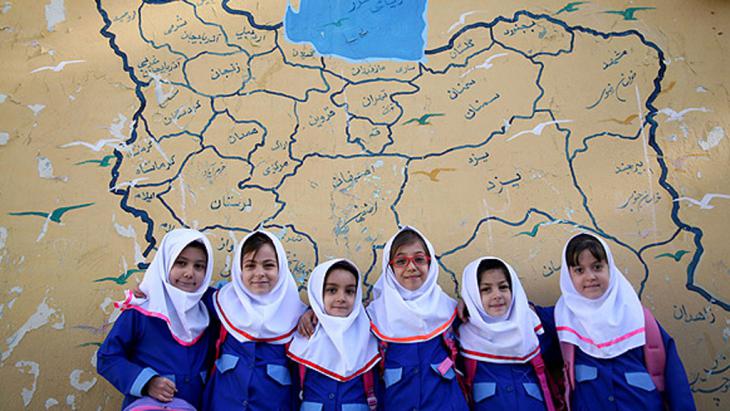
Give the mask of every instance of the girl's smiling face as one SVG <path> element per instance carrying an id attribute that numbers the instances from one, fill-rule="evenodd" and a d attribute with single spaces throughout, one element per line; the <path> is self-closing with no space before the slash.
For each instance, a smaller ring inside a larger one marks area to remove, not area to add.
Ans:
<path id="1" fill-rule="evenodd" d="M 390 263 L 398 283 L 408 290 L 413 291 L 417 290 L 423 285 L 427 278 L 430 264 L 430 257 L 425 245 L 422 241 L 418 241 L 407 243 L 400 246 L 394 253 Z"/>
<path id="2" fill-rule="evenodd" d="M 339 317 L 346 317 L 352 312 L 357 294 L 357 277 L 352 273 L 342 268 L 333 268 L 326 275 L 323 293 L 323 299 L 325 311 L 328 315 Z"/>
<path id="3" fill-rule="evenodd" d="M 578 265 L 569 267 L 571 280 L 577 292 L 584 297 L 591 299 L 599 299 L 606 291 L 609 284 L 610 277 L 608 263 L 604 260 L 599 260 L 592 254 L 590 250 L 584 249 L 578 256 Z"/>
<path id="4" fill-rule="evenodd" d="M 505 315 L 510 306 L 512 298 L 512 293 L 505 272 L 499 268 L 495 268 L 486 270 L 480 274 L 479 285 L 480 294 L 483 307 L 487 314 L 492 317 L 497 317 Z"/>
<path id="5" fill-rule="evenodd" d="M 200 247 L 188 245 L 183 250 L 176 258 L 169 273 L 169 281 L 174 287 L 186 292 L 194 292 L 198 290 L 206 275 L 207 261 L 207 254 Z"/>
<path id="6" fill-rule="evenodd" d="M 257 250 L 246 253 L 242 259 L 242 269 L 241 278 L 244 285 L 253 294 L 261 295 L 269 293 L 277 283 L 279 267 L 276 252 L 271 244 L 264 243 Z"/>

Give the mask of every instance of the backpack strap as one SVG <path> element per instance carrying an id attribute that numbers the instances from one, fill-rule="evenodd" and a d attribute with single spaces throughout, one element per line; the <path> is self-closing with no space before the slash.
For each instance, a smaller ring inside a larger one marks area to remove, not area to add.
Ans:
<path id="1" fill-rule="evenodd" d="M 215 343 L 215 356 L 213 360 L 213 363 L 210 369 L 209 376 L 212 376 L 215 372 L 216 368 L 215 361 L 220 358 L 222 345 L 226 338 L 228 333 L 225 327 L 221 323 L 220 328 L 219 336 Z"/>
<path id="2" fill-rule="evenodd" d="M 455 370 L 456 374 L 457 381 L 464 395 L 468 395 L 468 387 L 461 372 L 457 371 L 456 365 L 458 354 L 458 347 L 453 333 L 450 329 L 440 334 L 442 335 L 442 339 L 447 349 L 449 357 Z"/>
<path id="3" fill-rule="evenodd" d="M 307 369 L 306 368 L 303 364 L 297 362 L 300 387 L 299 396 L 300 401 L 303 401 L 304 393 L 304 382 Z"/>
<path id="4" fill-rule="evenodd" d="M 563 360 L 564 397 L 565 403 L 568 410 L 571 409 L 570 399 L 571 393 L 575 387 L 575 372 L 574 368 L 575 346 L 569 343 L 560 341 L 560 348 Z"/>
<path id="5" fill-rule="evenodd" d="M 371 411 L 377 411 L 377 398 L 375 394 L 374 373 L 374 369 L 370 368 L 363 376 L 363 383 L 365 391 L 368 406 Z"/>
<path id="6" fill-rule="evenodd" d="M 379 339 L 377 340 L 378 344 L 378 350 L 381 357 L 381 361 L 379 363 L 381 374 L 383 374 L 385 370 L 385 357 L 387 349 L 388 343 L 385 341 Z"/>
<path id="7" fill-rule="evenodd" d="M 548 378 L 544 361 L 540 353 L 539 353 L 529 361 L 535 371 L 538 379 L 543 396 L 547 411 L 556 411 L 555 405 L 553 399 L 553 394 L 550 389 Z"/>
<path id="8" fill-rule="evenodd" d="M 473 405 L 473 385 L 476 373 L 478 362 L 474 359 L 466 357 L 463 357 L 463 362 L 465 374 L 464 379 L 465 394 L 466 392 L 468 402 Z"/>
<path id="9" fill-rule="evenodd" d="M 645 364 L 648 372 L 658 391 L 663 394 L 665 391 L 665 377 L 666 355 L 665 348 L 657 321 L 649 309 L 643 306 L 644 313 L 646 342 L 644 348 Z"/>

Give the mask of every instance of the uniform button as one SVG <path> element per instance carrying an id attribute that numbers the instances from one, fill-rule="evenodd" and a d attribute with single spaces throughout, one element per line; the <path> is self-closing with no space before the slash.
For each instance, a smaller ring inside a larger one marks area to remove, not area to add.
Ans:
<path id="1" fill-rule="evenodd" d="M 613 397 L 612 395 L 608 397 L 608 401 L 613 402 L 614 402 L 615 399 L 614 396 Z"/>
<path id="2" fill-rule="evenodd" d="M 185 377 L 184 381 L 185 383 L 189 383 L 190 381 L 189 377 Z"/>
<path id="3" fill-rule="evenodd" d="M 505 388 L 507 392 L 512 392 L 513 390 L 513 386 L 506 386 Z"/>
<path id="4" fill-rule="evenodd" d="M 419 369 L 417 368 L 415 369 L 414 370 L 414 374 L 418 374 L 419 373 Z M 415 408 L 414 409 L 415 411 Z"/>
<path id="5" fill-rule="evenodd" d="M 335 398 L 335 394 L 334 393 L 330 393 L 328 396 L 329 399 L 331 400 Z"/>
<path id="6" fill-rule="evenodd" d="M 246 401 L 245 399 L 242 403 L 243 407 L 247 407 L 248 403 L 247 399 Z"/>

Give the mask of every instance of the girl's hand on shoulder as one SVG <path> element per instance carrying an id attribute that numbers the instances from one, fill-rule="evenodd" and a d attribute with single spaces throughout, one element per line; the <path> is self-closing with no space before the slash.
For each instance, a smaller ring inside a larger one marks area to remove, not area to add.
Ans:
<path id="1" fill-rule="evenodd" d="M 145 298 L 148 296 L 140 289 L 139 284 L 136 284 L 131 290 L 132 293 L 135 298 Z"/>
<path id="2" fill-rule="evenodd" d="M 300 318 L 297 327 L 298 332 L 303 336 L 307 338 L 311 337 L 314 332 L 315 328 L 318 323 L 318 320 L 312 309 L 310 307 Z"/>
<path id="3" fill-rule="evenodd" d="M 164 377 L 156 376 L 151 379 L 147 384 L 147 394 L 151 397 L 163 402 L 170 402 L 174 397 L 177 390 L 174 382 Z"/>
<path id="4" fill-rule="evenodd" d="M 463 324 L 464 323 L 468 322 L 469 314 L 464 302 L 463 299 L 459 298 L 457 304 L 457 315 Z"/>

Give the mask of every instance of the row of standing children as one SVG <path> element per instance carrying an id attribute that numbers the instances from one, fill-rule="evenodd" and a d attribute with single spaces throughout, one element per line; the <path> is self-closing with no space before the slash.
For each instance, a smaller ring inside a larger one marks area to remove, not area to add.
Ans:
<path id="1" fill-rule="evenodd" d="M 203 234 L 189 229 L 173 230 L 165 236 L 138 289 L 119 306 L 123 310 L 98 353 L 98 371 L 125 395 L 122 409 L 145 401 L 168 405 L 184 400 L 196 409 L 311 410 L 420 410 L 513 409 L 517 410 L 592 409 L 694 410 L 694 403 L 673 341 L 642 306 L 632 287 L 615 265 L 609 248 L 599 237 L 583 233 L 571 238 L 563 251 L 560 280 L 561 296 L 555 308 L 531 306 L 514 268 L 500 258 L 480 257 L 465 268 L 461 283 L 462 307 L 437 285 L 439 270 L 432 244 L 414 228 L 404 227 L 384 245 L 381 276 L 373 287 L 374 300 L 365 308 L 362 302 L 362 275 L 352 262 L 342 259 L 330 260 L 313 269 L 307 289 L 311 312 L 301 302 L 280 240 L 266 231 L 253 231 L 237 246 L 231 281 L 218 291 L 208 288 L 212 271 L 212 248 Z M 660 346 L 651 353 L 646 347 Z"/>

